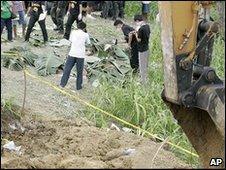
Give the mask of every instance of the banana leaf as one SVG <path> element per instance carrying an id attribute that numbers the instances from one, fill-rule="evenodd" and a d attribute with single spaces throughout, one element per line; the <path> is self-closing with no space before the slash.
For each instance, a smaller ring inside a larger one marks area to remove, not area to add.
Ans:
<path id="1" fill-rule="evenodd" d="M 44 44 L 40 37 L 36 37 L 38 36 L 36 35 L 32 37 L 30 37 L 30 41 L 29 41 L 31 45 L 36 46 L 34 47 L 38 47 Z"/>
<path id="2" fill-rule="evenodd" d="M 88 56 L 85 58 L 85 62 L 90 63 L 88 64 L 92 64 L 96 62 L 96 61 L 100 61 L 100 58 L 93 56 Z"/>
<path id="3" fill-rule="evenodd" d="M 13 56 L 14 57 L 10 56 L 8 56 L 3 54 L 1 55 L 2 63 L 3 67 L 9 68 L 11 70 L 17 71 L 21 71 L 24 67 L 24 63 L 22 58 L 17 57 Z"/>
<path id="4" fill-rule="evenodd" d="M 102 44 L 96 39 L 92 37 L 90 37 L 90 41 L 92 46 L 94 47 L 96 51 L 103 51 L 104 49 L 104 45 Z"/>
<path id="5" fill-rule="evenodd" d="M 9 51 L 3 53 L 7 54 L 5 55 L 9 54 L 16 55 L 13 57 L 21 58 L 24 63 L 30 65 L 30 66 L 34 66 L 34 62 L 38 57 L 38 56 L 30 51 L 31 50 L 25 47 L 17 46 L 15 47 L 10 49 Z"/>
<path id="6" fill-rule="evenodd" d="M 97 56 L 100 58 L 107 58 L 109 56 L 107 51 L 101 50 L 99 50 Z"/>
<path id="7" fill-rule="evenodd" d="M 24 66 L 23 60 L 22 62 L 21 59 L 17 58 L 18 59 L 14 59 L 10 60 L 8 67 L 8 68 L 12 70 L 19 71 L 23 70 Z"/>
<path id="8" fill-rule="evenodd" d="M 63 66 L 64 62 L 64 60 L 52 54 L 48 54 L 47 56 L 43 56 L 38 58 L 38 59 L 35 60 L 34 64 L 38 73 L 38 75 L 45 76 L 53 74 L 56 74 L 57 70 L 61 67 Z"/>
<path id="9" fill-rule="evenodd" d="M 124 75 L 130 71 L 131 70 L 128 66 L 122 65 L 118 65 L 116 62 L 112 61 L 110 62 L 113 64 L 120 74 Z"/>
<path id="10" fill-rule="evenodd" d="M 29 51 L 25 51 L 23 55 L 24 61 L 25 63 L 31 66 L 35 66 L 34 63 L 37 58 L 38 60 L 38 55 L 35 54 Z"/>
<path id="11" fill-rule="evenodd" d="M 129 58 L 129 56 L 120 48 L 116 45 L 113 47 L 115 55 L 120 59 L 123 60 L 128 60 Z"/>
<path id="12" fill-rule="evenodd" d="M 59 40 L 55 39 L 50 41 L 52 42 L 49 44 L 50 46 L 59 47 L 66 46 L 70 46 L 71 43 L 69 43 L 71 42 L 65 39 L 63 39 Z"/>

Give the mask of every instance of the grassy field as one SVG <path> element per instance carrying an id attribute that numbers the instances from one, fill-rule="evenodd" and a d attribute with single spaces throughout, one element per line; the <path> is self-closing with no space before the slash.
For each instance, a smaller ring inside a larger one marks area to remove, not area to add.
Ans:
<path id="1" fill-rule="evenodd" d="M 169 110 L 163 102 L 161 98 L 161 93 L 163 89 L 163 71 L 162 67 L 163 59 L 160 35 L 160 28 L 158 24 L 153 24 L 155 15 L 157 14 L 157 2 L 152 2 L 151 6 L 153 9 L 150 17 L 150 21 L 152 24 L 152 36 L 150 42 L 149 78 L 148 86 L 144 87 L 138 84 L 138 77 L 130 75 L 124 83 L 110 83 L 104 79 L 100 81 L 101 85 L 96 90 L 93 99 L 93 104 L 135 125 L 137 125 L 146 130 L 164 139 L 169 137 L 169 141 L 182 147 L 192 152 L 195 152 L 182 130 L 177 124 Z M 222 78 L 224 78 L 224 42 L 219 35 L 215 41 L 212 66 L 216 69 L 217 74 Z M 92 110 L 87 110 L 87 113 L 90 119 L 94 120 L 99 127 L 105 127 L 110 120 L 106 116 Z M 196 167 L 199 166 L 198 159 L 175 148 L 170 148 L 174 153 L 187 162 Z M 126 5 L 126 16 L 131 17 L 135 14 L 140 12 L 140 4 L 137 2 L 128 2 Z M 217 16 L 216 11 L 214 11 L 215 17 Z"/>

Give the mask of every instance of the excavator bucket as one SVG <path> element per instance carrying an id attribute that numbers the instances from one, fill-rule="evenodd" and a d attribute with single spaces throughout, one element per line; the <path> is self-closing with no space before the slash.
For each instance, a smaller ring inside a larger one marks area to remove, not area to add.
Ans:
<path id="1" fill-rule="evenodd" d="M 219 97 L 215 91 L 203 88 L 199 95 L 198 101 L 202 103 L 204 107 L 208 107 L 208 111 L 198 108 L 187 108 L 183 106 L 167 101 L 163 96 L 165 102 L 169 107 L 174 117 L 178 122 L 199 156 L 200 160 L 205 168 L 217 168 L 216 166 L 211 166 L 211 159 L 218 158 L 222 160 L 222 162 L 218 168 L 224 168 L 225 166 L 225 152 L 224 154 L 225 148 L 224 123 L 225 118 L 224 90 L 223 90 Z"/>
<path id="2" fill-rule="evenodd" d="M 178 122 L 199 156 L 200 160 L 205 168 L 225 168 L 225 155 L 224 157 L 225 146 L 225 86 L 223 81 L 218 78 L 214 70 L 209 67 L 203 67 L 198 75 L 198 78 L 194 79 L 194 63 L 187 59 L 191 56 L 202 50 L 208 40 L 208 34 L 200 41 L 201 43 L 197 45 L 198 20 L 200 16 L 198 16 L 200 5 L 198 1 L 159 1 L 159 11 L 161 27 L 161 37 L 163 53 L 164 77 L 164 90 L 162 94 L 162 98 L 169 107 L 173 115 Z M 218 166 L 211 166 L 211 160 L 218 159 L 223 160 Z M 187 63 L 184 62 L 186 59 Z M 186 63 L 182 65 L 181 63 Z"/>

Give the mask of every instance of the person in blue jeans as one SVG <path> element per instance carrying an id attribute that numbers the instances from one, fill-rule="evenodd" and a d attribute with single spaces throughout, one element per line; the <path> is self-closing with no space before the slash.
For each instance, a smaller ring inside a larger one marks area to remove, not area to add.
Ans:
<path id="1" fill-rule="evenodd" d="M 11 14 L 10 10 L 12 10 L 11 7 L 12 9 L 12 4 L 9 3 L 11 2 L 5 1 L 1 1 L 1 35 L 2 35 L 4 27 L 6 27 L 7 31 L 7 35 L 8 41 L 12 42 L 12 23 Z"/>
<path id="2" fill-rule="evenodd" d="M 18 21 L 19 25 L 22 25 L 22 35 L 24 38 L 26 29 L 25 14 L 25 6 L 24 1 L 12 1 L 13 7 L 12 7 L 14 14 L 19 15 L 19 17 L 14 20 L 12 20 L 14 34 L 14 38 L 17 38 L 17 23 Z"/>
<path id="3" fill-rule="evenodd" d="M 83 77 L 83 70 L 84 66 L 85 52 L 86 44 L 90 44 L 90 40 L 89 35 L 90 34 L 86 33 L 86 24 L 82 21 L 77 24 L 77 30 L 73 30 L 70 35 L 69 41 L 71 42 L 71 46 L 70 51 L 68 57 L 66 61 L 65 67 L 63 73 L 60 84 L 61 87 L 65 87 L 67 83 L 72 69 L 75 64 L 76 64 L 77 76 L 76 85 L 76 89 L 78 90 L 82 89 Z"/>

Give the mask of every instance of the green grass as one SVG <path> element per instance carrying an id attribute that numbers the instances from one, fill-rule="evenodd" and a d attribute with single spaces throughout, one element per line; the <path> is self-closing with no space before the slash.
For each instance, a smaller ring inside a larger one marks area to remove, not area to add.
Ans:
<path id="1" fill-rule="evenodd" d="M 125 11 L 126 17 L 132 17 L 136 14 L 141 14 L 142 12 L 142 8 L 141 1 L 126 1 L 125 7 Z M 158 12 L 158 5 L 157 1 L 152 1 L 150 4 L 150 9 L 149 20 L 152 21 L 154 20 Z"/>
<path id="2" fill-rule="evenodd" d="M 213 57 L 212 60 L 211 67 L 213 67 L 215 69 L 218 76 L 223 79 L 225 78 L 225 42 L 221 36 L 220 36 L 216 38 L 214 42 L 214 48 L 212 56 Z"/>

